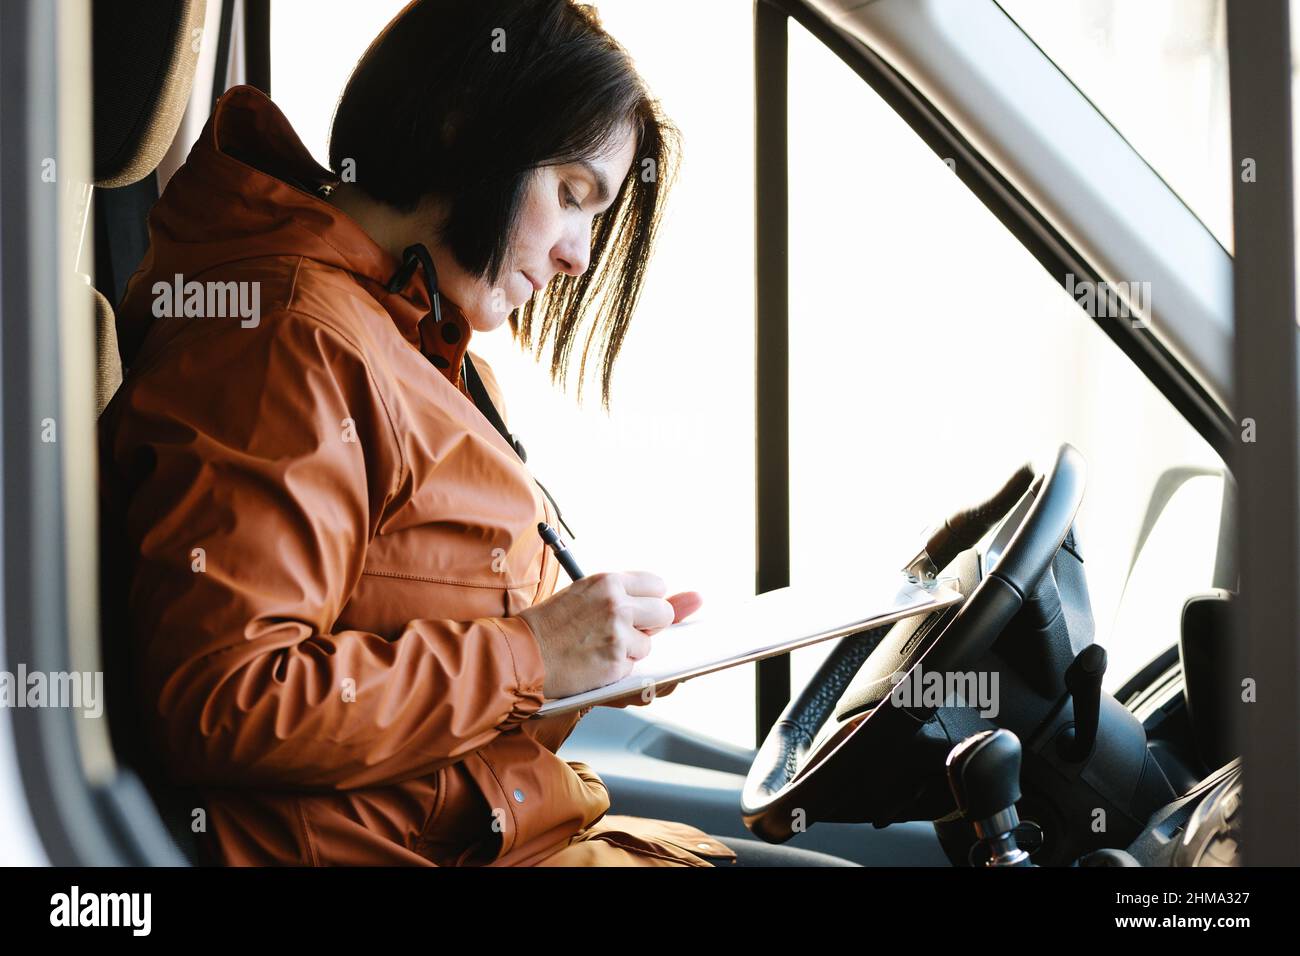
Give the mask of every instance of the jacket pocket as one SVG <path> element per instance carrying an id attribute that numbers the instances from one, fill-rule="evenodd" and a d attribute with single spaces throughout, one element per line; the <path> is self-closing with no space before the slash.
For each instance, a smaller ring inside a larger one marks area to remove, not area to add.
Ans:
<path id="1" fill-rule="evenodd" d="M 481 858 L 491 859 L 494 851 L 491 846 L 497 837 L 493 831 L 491 811 L 461 762 L 441 769 L 438 773 L 438 795 L 414 845 L 414 851 L 439 866 L 457 866 L 474 865 Z"/>

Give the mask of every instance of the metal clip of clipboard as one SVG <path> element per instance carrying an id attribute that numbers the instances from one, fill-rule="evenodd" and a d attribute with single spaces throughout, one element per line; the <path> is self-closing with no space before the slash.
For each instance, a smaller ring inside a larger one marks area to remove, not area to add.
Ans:
<path id="1" fill-rule="evenodd" d="M 999 521 L 1010 511 L 1012 507 L 1030 488 L 1035 479 L 1035 469 L 1027 462 L 988 500 L 971 508 L 961 510 L 941 524 L 928 528 L 923 534 L 924 542 L 917 554 L 901 568 L 910 582 L 927 590 L 934 590 L 941 581 L 938 577 L 939 569 L 946 566 L 961 552 L 974 545 Z"/>

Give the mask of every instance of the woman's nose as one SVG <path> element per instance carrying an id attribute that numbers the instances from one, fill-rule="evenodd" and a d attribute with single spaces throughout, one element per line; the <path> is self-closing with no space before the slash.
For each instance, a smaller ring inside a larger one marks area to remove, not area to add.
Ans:
<path id="1" fill-rule="evenodd" d="M 589 266 L 590 254 L 590 237 L 579 238 L 575 237 L 567 237 L 555 246 L 553 254 L 553 261 L 557 270 L 572 276 L 578 276 L 585 272 Z"/>

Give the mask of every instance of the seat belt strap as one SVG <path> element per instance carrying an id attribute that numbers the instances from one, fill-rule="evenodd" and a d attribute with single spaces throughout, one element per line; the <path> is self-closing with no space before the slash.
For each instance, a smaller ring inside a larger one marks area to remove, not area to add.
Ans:
<path id="1" fill-rule="evenodd" d="M 527 463 L 527 456 L 522 442 L 509 431 L 492 401 L 482 380 L 468 352 L 463 355 L 462 372 L 468 390 L 475 405 L 512 448 L 523 463 Z M 577 538 L 565 521 L 557 502 L 541 482 L 534 475 L 533 479 L 549 500 L 555 509 L 558 520 L 572 538 Z"/>

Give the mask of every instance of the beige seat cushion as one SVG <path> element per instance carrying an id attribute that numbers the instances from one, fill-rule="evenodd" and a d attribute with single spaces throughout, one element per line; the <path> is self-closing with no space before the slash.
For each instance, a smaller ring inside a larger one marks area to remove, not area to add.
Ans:
<path id="1" fill-rule="evenodd" d="M 117 341 L 113 308 L 107 298 L 92 286 L 88 286 L 94 300 L 96 344 L 96 377 L 95 381 L 96 417 L 100 415 L 122 382 L 123 376 Z"/>

